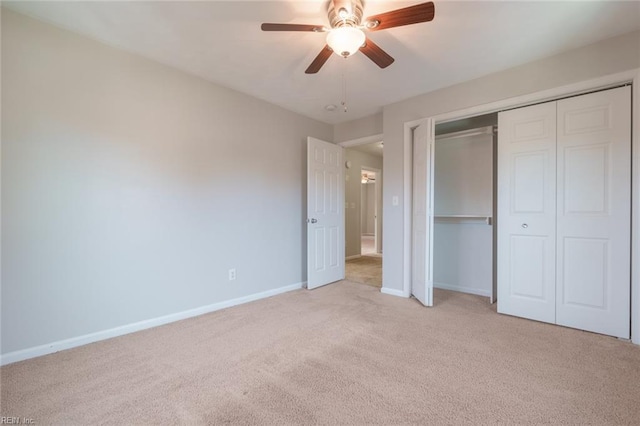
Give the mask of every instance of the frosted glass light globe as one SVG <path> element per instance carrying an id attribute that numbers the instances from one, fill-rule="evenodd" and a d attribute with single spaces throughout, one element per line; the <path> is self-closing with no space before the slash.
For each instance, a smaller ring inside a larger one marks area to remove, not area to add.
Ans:
<path id="1" fill-rule="evenodd" d="M 346 58 L 357 52 L 361 46 L 365 43 L 366 38 L 364 33 L 360 29 L 352 27 L 339 27 L 331 30 L 327 36 L 326 42 L 336 54 Z"/>

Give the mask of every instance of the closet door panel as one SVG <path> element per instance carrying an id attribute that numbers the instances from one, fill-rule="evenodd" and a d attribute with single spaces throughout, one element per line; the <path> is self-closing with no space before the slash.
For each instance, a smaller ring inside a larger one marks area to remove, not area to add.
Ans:
<path id="1" fill-rule="evenodd" d="M 548 182 L 545 182 L 546 176 L 549 173 L 545 171 L 550 161 L 548 149 L 543 151 L 534 151 L 514 154 L 511 158 L 512 163 L 511 178 L 513 184 L 511 188 L 511 213 L 515 214 L 524 215 L 528 214 L 532 215 L 544 213 L 546 207 L 547 189 Z"/>
<path id="2" fill-rule="evenodd" d="M 413 157 L 413 197 L 412 214 L 413 224 L 412 247 L 412 294 L 423 304 L 428 305 L 427 295 L 425 289 L 427 285 L 428 275 L 427 252 L 429 231 L 428 226 L 427 181 L 427 151 L 428 147 L 425 134 L 423 129 L 418 128 L 414 134 Z"/>
<path id="3" fill-rule="evenodd" d="M 547 286 L 543 285 L 545 281 L 545 272 L 548 261 L 547 254 L 549 250 L 549 244 L 552 243 L 548 237 L 537 236 L 512 235 L 510 239 L 510 247 L 511 261 L 512 265 L 509 276 L 510 290 L 509 296 L 525 299 L 535 299 L 545 304 L 549 296 Z"/>
<path id="4" fill-rule="evenodd" d="M 424 306 L 433 306 L 433 274 L 432 270 L 433 260 L 433 173 L 434 145 L 432 136 L 434 133 L 432 120 L 419 126 L 414 130 L 413 141 L 413 166 L 412 221 L 412 255 L 411 292 Z"/>
<path id="5" fill-rule="evenodd" d="M 631 140 L 630 87 L 624 87 L 558 101 L 557 179 L 558 191 L 557 218 L 557 324 L 625 338 L 629 338 L 630 298 L 630 224 Z"/>
<path id="6" fill-rule="evenodd" d="M 497 259 L 498 312 L 548 322 L 555 323 L 555 239 L 556 191 L 555 180 L 556 158 L 556 103 L 548 103 L 499 113 L 497 204 L 498 214 Z"/>

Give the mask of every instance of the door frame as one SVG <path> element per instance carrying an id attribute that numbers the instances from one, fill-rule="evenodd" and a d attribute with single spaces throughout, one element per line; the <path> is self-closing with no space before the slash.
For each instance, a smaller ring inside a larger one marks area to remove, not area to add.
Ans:
<path id="1" fill-rule="evenodd" d="M 515 97 L 410 121 L 404 123 L 404 180 L 403 199 L 404 217 L 403 236 L 404 240 L 403 261 L 403 287 L 402 296 L 411 297 L 411 245 L 412 225 L 411 221 L 412 161 L 412 129 L 432 119 L 435 124 L 439 124 L 480 115 L 487 114 L 562 98 L 610 88 L 624 84 L 632 84 L 632 155 L 631 234 L 631 339 L 634 344 L 640 345 L 640 121 L 637 117 L 640 110 L 640 68 L 622 72 L 529 94 Z"/>
<path id="2" fill-rule="evenodd" d="M 359 138 L 352 139 L 337 143 L 336 144 L 346 149 L 357 146 L 370 144 L 374 143 L 383 142 L 383 134 L 381 133 Z M 384 214 L 382 221 L 377 220 L 376 233 L 376 250 L 379 254 L 383 248 L 379 246 L 379 241 L 382 236 L 383 223 L 384 219 Z M 368 168 L 377 173 L 376 178 L 376 191 L 381 191 L 383 186 L 379 183 L 383 170 Z M 378 215 L 379 216 L 383 206 L 381 197 L 377 199 Z M 342 186 L 343 184 L 343 194 L 346 192 L 346 183 L 343 179 Z M 344 246 L 345 242 L 343 237 L 341 244 Z M 360 247 L 360 255 L 362 255 L 362 251 Z M 384 246 L 384 240 L 381 245 Z M 343 246 L 343 253 L 345 251 Z M 377 198 L 378 194 L 376 194 Z M 346 232 L 346 225 L 345 230 Z"/>

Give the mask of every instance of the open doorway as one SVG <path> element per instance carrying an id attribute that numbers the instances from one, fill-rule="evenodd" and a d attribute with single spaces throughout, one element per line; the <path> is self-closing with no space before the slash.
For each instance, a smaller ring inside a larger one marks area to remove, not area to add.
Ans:
<path id="1" fill-rule="evenodd" d="M 374 142 L 345 149 L 345 164 L 347 168 L 345 179 L 345 275 L 347 280 L 381 288 L 382 280 L 382 177 L 383 142 Z"/>
<path id="2" fill-rule="evenodd" d="M 364 255 L 378 254 L 377 243 L 377 238 L 378 194 L 379 183 L 376 182 L 376 177 L 380 172 L 362 167 L 361 172 L 361 253 L 364 257 Z"/>

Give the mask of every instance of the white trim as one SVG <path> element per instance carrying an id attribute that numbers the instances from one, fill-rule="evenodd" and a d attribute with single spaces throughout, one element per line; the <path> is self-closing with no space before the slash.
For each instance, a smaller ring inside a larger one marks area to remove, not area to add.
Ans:
<path id="1" fill-rule="evenodd" d="M 631 270 L 631 340 L 635 345 L 640 345 L 640 231 L 640 119 L 640 68 L 635 73 L 633 80 L 632 95 L 632 193 L 631 197 L 632 205 L 632 230 L 631 234 L 632 244 L 631 251 L 632 255 Z"/>
<path id="2" fill-rule="evenodd" d="M 231 307 L 303 288 L 307 282 L 302 282 L 238 298 L 168 315 L 97 332 L 38 346 L 1 355 L 0 360 L 0 365 L 5 365 L 73 348 L 151 328 Z"/>
<path id="3" fill-rule="evenodd" d="M 470 294 L 486 297 L 490 297 L 490 291 L 486 290 L 469 287 L 460 286 L 451 284 L 434 282 L 434 288 L 453 291 Z"/>
<path id="4" fill-rule="evenodd" d="M 363 256 L 360 254 L 356 255 L 354 255 L 346 257 L 345 259 L 346 261 L 355 259 L 360 258 Z"/>
<path id="5" fill-rule="evenodd" d="M 640 68 L 562 86 L 525 95 L 518 96 L 502 100 L 410 121 L 404 124 L 404 194 L 405 198 L 404 209 L 404 243 L 403 262 L 404 274 L 403 278 L 405 295 L 410 294 L 410 278 L 407 271 L 411 271 L 411 256 L 410 251 L 411 233 L 410 210 L 411 173 L 408 167 L 412 162 L 411 147 L 411 129 L 429 118 L 433 119 L 437 124 L 524 106 L 611 87 L 629 82 L 633 82 L 632 135 L 632 240 L 631 303 L 631 339 L 634 344 L 640 345 L 640 121 L 639 117 L 640 107 Z"/>
<path id="6" fill-rule="evenodd" d="M 404 294 L 404 292 L 399 290 L 382 287 L 380 290 L 381 293 L 398 297 L 408 298 L 409 296 Z"/>
<path id="7" fill-rule="evenodd" d="M 383 134 L 378 134 L 355 139 L 344 141 L 337 144 L 343 147 L 347 148 L 355 146 L 364 145 L 383 141 Z"/>

